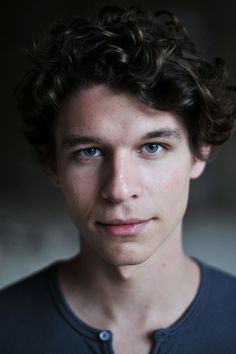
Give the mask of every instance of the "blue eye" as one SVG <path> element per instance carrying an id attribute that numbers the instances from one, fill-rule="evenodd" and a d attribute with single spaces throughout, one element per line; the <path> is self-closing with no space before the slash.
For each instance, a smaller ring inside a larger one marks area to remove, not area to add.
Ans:
<path id="1" fill-rule="evenodd" d="M 149 153 L 150 154 L 157 154 L 162 152 L 164 148 L 162 145 L 155 143 L 147 143 L 149 144 L 145 144 L 143 148 L 144 148 L 145 152 Z"/>
<path id="2" fill-rule="evenodd" d="M 86 159 L 100 157 L 101 155 L 101 151 L 97 148 L 96 148 L 90 147 L 92 148 L 88 148 L 80 150 L 77 154 L 78 157 L 81 158 L 88 158 Z"/>

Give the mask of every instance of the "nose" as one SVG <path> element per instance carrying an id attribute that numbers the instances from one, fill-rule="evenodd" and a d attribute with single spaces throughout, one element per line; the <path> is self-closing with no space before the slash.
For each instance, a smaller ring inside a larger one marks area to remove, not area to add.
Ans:
<path id="1" fill-rule="evenodd" d="M 136 199 L 140 196 L 141 192 L 141 184 L 140 175 L 137 170 L 138 170 L 137 166 L 131 156 L 124 151 L 118 153 L 111 157 L 109 162 L 104 168 L 103 172 L 102 197 L 107 200 L 108 200 L 114 204 L 116 204 L 129 201 L 129 200 Z"/>

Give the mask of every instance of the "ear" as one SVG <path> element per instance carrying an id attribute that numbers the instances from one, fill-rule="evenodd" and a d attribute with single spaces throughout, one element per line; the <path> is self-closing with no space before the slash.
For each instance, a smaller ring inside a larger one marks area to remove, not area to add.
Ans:
<path id="1" fill-rule="evenodd" d="M 59 188 L 61 187 L 60 180 L 59 176 L 55 173 L 50 176 L 52 183 L 55 187 Z"/>
<path id="2" fill-rule="evenodd" d="M 201 155 L 202 155 L 204 160 L 202 160 L 196 157 L 193 157 L 193 161 L 190 175 L 191 179 L 195 179 L 201 176 L 206 166 L 208 157 L 209 157 L 211 150 L 211 146 L 209 145 L 203 145 L 201 149 Z"/>
<path id="3" fill-rule="evenodd" d="M 45 174 L 49 177 L 51 181 L 54 186 L 55 187 L 60 188 L 61 186 L 59 175 L 58 175 L 56 166 L 49 166 L 44 169 Z"/>

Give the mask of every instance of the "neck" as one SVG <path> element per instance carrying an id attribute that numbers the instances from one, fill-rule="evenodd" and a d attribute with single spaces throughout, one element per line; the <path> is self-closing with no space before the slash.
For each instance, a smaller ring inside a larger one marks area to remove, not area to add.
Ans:
<path id="1" fill-rule="evenodd" d="M 191 303 L 197 292 L 199 281 L 199 273 L 198 268 L 194 262 L 184 255 L 180 234 L 172 235 L 171 243 L 167 241 L 149 259 L 141 264 L 129 266 L 123 266 L 109 265 L 95 255 L 87 245 L 83 245 L 81 254 L 73 260 L 61 267 L 59 279 L 66 298 L 74 311 L 78 313 L 79 317 L 95 327 L 102 328 L 112 328 L 117 323 L 122 323 L 125 318 L 135 323 L 141 323 L 148 322 L 150 327 L 159 328 L 168 326 L 177 320 Z"/>

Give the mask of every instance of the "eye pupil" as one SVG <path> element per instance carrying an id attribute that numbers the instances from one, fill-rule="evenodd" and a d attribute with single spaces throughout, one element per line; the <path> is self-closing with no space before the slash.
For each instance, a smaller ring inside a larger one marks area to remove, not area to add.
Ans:
<path id="1" fill-rule="evenodd" d="M 95 155 L 96 153 L 96 149 L 94 148 L 88 148 L 84 150 L 85 155 L 90 157 Z"/>
<path id="2" fill-rule="evenodd" d="M 147 150 L 150 152 L 156 152 L 158 149 L 158 145 L 156 144 L 148 144 L 147 146 Z"/>

